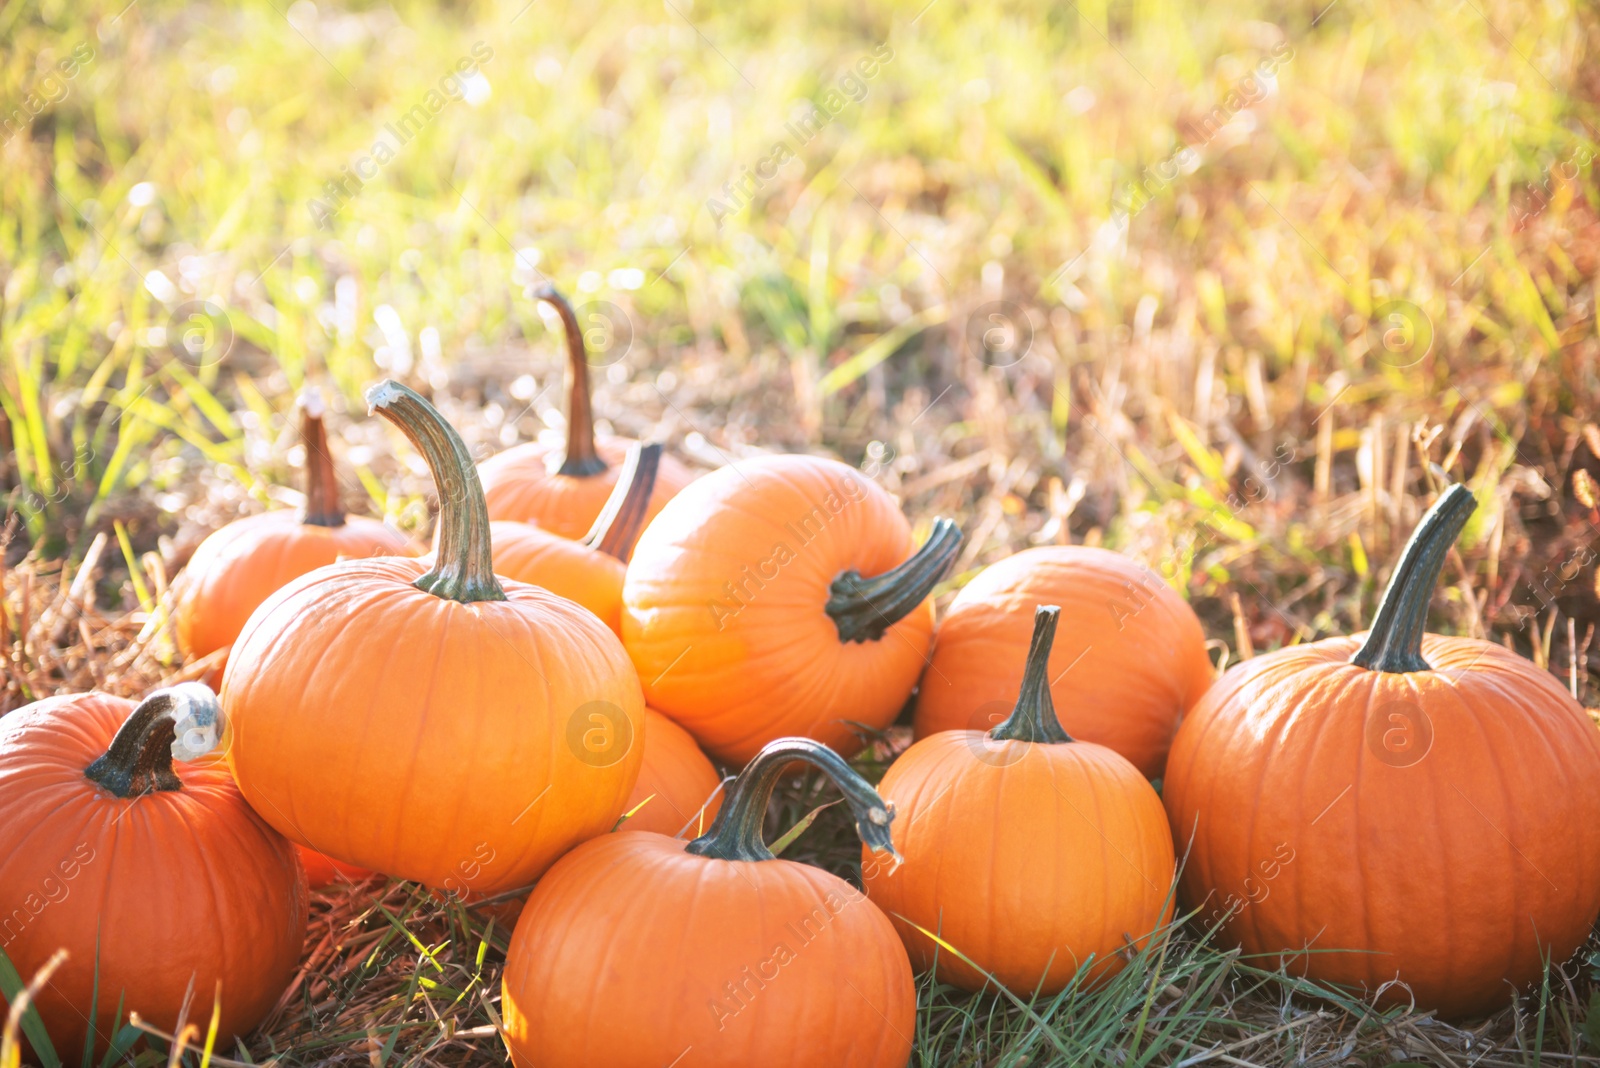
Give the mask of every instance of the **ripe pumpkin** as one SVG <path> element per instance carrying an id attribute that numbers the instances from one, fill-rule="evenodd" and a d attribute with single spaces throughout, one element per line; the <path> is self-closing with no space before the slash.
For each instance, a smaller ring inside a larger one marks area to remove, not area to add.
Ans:
<path id="1" fill-rule="evenodd" d="M 811 740 L 790 738 L 773 742 L 740 774 L 709 833 L 690 842 L 649 832 L 609 834 L 584 843 L 554 865 L 533 891 L 512 935 L 503 976 L 504 1031 L 518 1068 L 631 1068 L 645 1064 L 700 1068 L 786 1065 L 795 1068 L 903 1068 L 910 1053 L 916 1002 L 910 965 L 889 921 L 860 891 L 821 869 L 773 857 L 760 836 L 768 800 L 786 765 L 801 759 L 824 769 L 844 793 L 863 841 L 872 850 L 892 852 L 892 809 L 837 755 Z"/>
<path id="2" fill-rule="evenodd" d="M 269 596 L 295 578 L 342 558 L 413 554 L 407 539 L 374 518 L 345 515 L 322 416 L 321 396 L 310 390 L 301 400 L 301 433 L 306 449 L 306 505 L 299 512 L 271 511 L 231 522 L 203 539 L 185 568 L 175 612 L 176 634 L 180 647 L 191 657 L 201 657 L 234 643 L 252 612 Z"/>
<path id="3" fill-rule="evenodd" d="M 700 478 L 672 500 L 641 537 L 623 584 L 623 638 L 644 685 L 648 703 L 687 728 L 714 757 L 740 765 L 776 736 L 806 735 L 847 754 L 861 748 L 860 728 L 885 729 L 902 709 L 923 668 L 935 624 L 930 592 L 951 564 L 962 538 L 954 523 L 938 519 L 927 542 L 913 554 L 910 526 L 889 494 L 841 462 L 810 456 L 780 455 L 741 461 Z"/>
<path id="4" fill-rule="evenodd" d="M 34 1002 L 53 1046 L 66 1065 L 79 1063 L 89 1028 L 85 1014 L 93 1004 L 95 1047 L 103 1050 L 126 1019 L 116 1019 L 118 1002 L 170 1033 L 176 1026 L 190 983 L 208 1013 L 212 991 L 221 983 L 220 1045 L 253 1029 L 277 1001 L 297 965 L 308 915 L 307 886 L 291 845 L 248 807 L 225 768 L 173 762 L 198 759 L 215 746 L 219 707 L 212 691 L 195 682 L 155 691 L 138 704 L 101 692 L 46 698 L 0 718 L 0 909 L 0 944 L 24 979 L 39 969 L 61 947 L 70 954 Z"/>
<path id="5" fill-rule="evenodd" d="M 940 626 L 932 657 L 919 689 L 914 724 L 918 740 L 946 730 L 986 730 L 1005 717 L 1024 675 L 1024 657 L 1032 610 L 1045 603 L 1061 606 L 1067 624 L 1051 651 L 1050 687 L 1065 730 L 1076 739 L 1106 745 L 1131 761 L 1149 778 L 1160 777 L 1179 719 L 1202 696 L 1214 676 L 1201 624 L 1188 604 L 1157 575 L 1120 553 L 1080 545 L 1029 548 L 988 567 L 956 596 Z"/>
<path id="6" fill-rule="evenodd" d="M 631 742 L 643 728 L 643 702 L 635 673 L 616 637 L 589 611 L 537 587 L 497 580 L 491 569 L 487 513 L 466 445 L 431 405 L 402 385 L 384 381 L 367 393 L 370 407 L 403 430 L 427 461 L 441 496 L 440 547 L 433 564 L 397 557 L 341 562 L 303 576 L 255 612 L 234 648 L 221 697 L 229 715 L 228 760 L 245 796 L 269 822 L 292 839 L 343 861 L 460 894 L 491 894 L 528 884 L 572 845 L 612 828 L 637 777 L 643 753 Z"/>
<path id="7" fill-rule="evenodd" d="M 494 571 L 498 575 L 542 587 L 588 608 L 619 635 L 625 565 L 645 524 L 661 456 L 661 445 L 633 446 L 608 503 L 587 535 L 577 542 L 528 523 L 501 521 L 490 524 Z"/>
<path id="8" fill-rule="evenodd" d="M 879 788 L 903 820 L 898 842 L 905 861 L 897 869 L 862 859 L 867 894 L 892 918 L 917 969 L 936 965 L 939 980 L 973 992 L 985 986 L 984 970 L 1017 995 L 1056 994 L 1083 968 L 1082 984 L 1093 986 L 1123 969 L 1121 951 L 1130 941 L 1141 946 L 1169 918 L 1175 855 L 1160 798 L 1136 768 L 1110 748 L 1070 738 L 1055 715 L 1047 666 L 1061 608 L 1037 607 L 1024 675 L 1010 717 L 989 731 L 943 731 L 915 743 L 891 765 Z M 978 967 L 942 949 L 930 934 L 935 934 Z"/>
<path id="9" fill-rule="evenodd" d="M 591 528 L 618 480 L 618 469 L 635 443 L 622 437 L 596 441 L 589 382 L 589 366 L 583 330 L 569 301 L 552 287 L 546 286 L 537 293 L 538 299 L 556 309 L 563 323 L 567 343 L 569 390 L 565 449 L 558 451 L 538 443 L 523 443 L 489 458 L 479 468 L 491 519 L 533 523 L 552 533 L 570 539 L 581 538 Z M 696 477 L 693 472 L 671 456 L 663 456 L 646 518 L 651 520 L 670 498 Z"/>
<path id="10" fill-rule="evenodd" d="M 643 830 L 675 837 L 685 830 L 697 835 L 714 819 L 721 807 L 720 778 L 711 762 L 699 748 L 690 734 L 666 716 L 647 707 L 643 762 L 638 780 L 626 804 L 626 811 L 632 812 L 623 825 L 624 830 Z"/>
<path id="11" fill-rule="evenodd" d="M 1241 663 L 1222 678 L 1183 724 L 1173 747 L 1164 795 L 1176 841 L 1194 840 L 1182 878 L 1182 895 L 1191 908 L 1203 905 L 1248 954 L 1315 952 L 1294 958 L 1295 968 L 1316 979 L 1373 993 L 1395 978 L 1407 985 L 1419 1008 L 1458 1018 L 1492 1011 L 1542 974 L 1544 956 L 1559 964 L 1585 940 L 1600 908 L 1600 738 L 1582 709 L 1551 675 L 1493 642 L 1423 633 L 1430 597 L 1445 558 L 1476 504 L 1466 487 L 1452 485 L 1423 517 L 1391 578 L 1369 632 L 1280 649 Z M 1407 992 L 1390 985 L 1381 1001 L 1404 1004 Z"/>

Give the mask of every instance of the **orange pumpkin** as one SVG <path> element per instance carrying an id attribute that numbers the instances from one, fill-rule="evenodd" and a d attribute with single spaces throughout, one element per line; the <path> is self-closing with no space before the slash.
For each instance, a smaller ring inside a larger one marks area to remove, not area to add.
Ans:
<path id="1" fill-rule="evenodd" d="M 539 588 L 496 579 L 491 569 L 487 512 L 465 444 L 432 406 L 406 387 L 385 381 L 368 392 L 371 408 L 400 427 L 426 458 L 441 496 L 440 547 L 432 566 L 405 557 L 347 561 L 305 575 L 270 599 L 254 614 L 234 648 L 221 697 L 229 715 L 228 759 L 246 799 L 287 837 L 342 861 L 458 894 L 491 894 L 526 885 L 572 845 L 612 828 L 637 777 L 642 754 L 632 741 L 643 728 L 643 702 L 635 673 L 615 635 L 587 610 Z"/>
<path id="2" fill-rule="evenodd" d="M 617 466 L 623 463 L 634 442 L 620 437 L 596 442 L 589 382 L 589 367 L 583 331 L 568 300 L 548 285 L 536 295 L 557 311 L 563 323 L 568 349 L 569 392 L 565 449 L 559 451 L 538 443 L 524 443 L 489 458 L 479 469 L 491 519 L 533 523 L 552 533 L 570 539 L 582 538 L 594 523 L 618 480 Z M 694 473 L 671 456 L 663 456 L 646 518 L 651 520 L 672 496 L 695 478 Z"/>
<path id="3" fill-rule="evenodd" d="M 915 735 L 919 740 L 946 730 L 986 730 L 1004 718 L 1022 680 L 1032 610 L 1046 603 L 1061 606 L 1067 624 L 1051 649 L 1051 695 L 1061 711 L 1063 727 L 1076 739 L 1105 745 L 1130 760 L 1149 778 L 1160 777 L 1179 719 L 1200 698 L 1214 677 L 1201 626 L 1191 607 L 1156 574 L 1120 553 L 1077 545 L 1027 549 L 990 566 L 959 592 L 941 623 L 931 660 L 921 682 L 915 713 Z"/>
<path id="4" fill-rule="evenodd" d="M 1561 963 L 1585 940 L 1600 909 L 1600 737 L 1582 709 L 1551 675 L 1498 645 L 1476 639 L 1423 634 L 1430 597 L 1446 555 L 1476 504 L 1467 488 L 1454 485 L 1437 500 L 1416 530 L 1393 574 L 1369 633 L 1280 649 L 1239 664 L 1223 677 L 1180 728 L 1169 763 L 1164 797 L 1177 843 L 1194 842 L 1181 879 L 1184 900 L 1201 907 L 1249 954 L 1294 954 L 1293 967 L 1316 979 L 1436 1011 L 1451 1018 L 1504 1008 L 1516 990 L 1538 981 L 1546 959 Z"/>
<path id="5" fill-rule="evenodd" d="M 195 682 L 153 692 L 139 704 L 101 693 L 46 698 L 0 718 L 0 945 L 24 979 L 33 974 L 61 947 L 70 954 L 34 1002 L 52 1045 L 65 1064 L 78 1064 L 90 1029 L 85 1013 L 93 1007 L 95 1047 L 103 1050 L 126 1020 L 115 1018 L 119 1004 L 168 1032 L 175 1029 L 191 983 L 198 1003 L 188 1018 L 204 1026 L 213 990 L 221 983 L 220 1045 L 253 1029 L 277 1001 L 297 965 L 308 915 L 307 887 L 292 846 L 248 807 L 225 768 L 173 762 L 197 759 L 215 746 L 219 707 L 211 691 Z"/>
<path id="6" fill-rule="evenodd" d="M 939 980 L 972 992 L 984 988 L 987 973 L 1019 996 L 1054 995 L 1074 981 L 1092 987 L 1121 970 L 1128 940 L 1141 946 L 1170 916 L 1175 857 L 1161 800 L 1136 767 L 1107 747 L 1070 738 L 1055 715 L 1047 666 L 1061 608 L 1047 605 L 1034 612 L 1034 628 L 1014 709 L 1004 723 L 987 731 L 944 731 L 915 743 L 891 765 L 879 788 L 903 820 L 898 843 L 905 862 L 894 868 L 863 857 L 863 880 L 869 895 L 893 920 L 918 970 L 935 965 Z"/>
<path id="7" fill-rule="evenodd" d="M 633 447 L 608 502 L 589 533 L 580 541 L 573 541 L 528 523 L 492 522 L 490 528 L 494 571 L 499 575 L 544 588 L 588 608 L 619 635 L 625 565 L 644 526 L 661 457 L 661 446 L 653 444 Z"/>
<path id="8" fill-rule="evenodd" d="M 366 869 L 342 863 L 297 843 L 295 847 L 308 879 L 309 888 L 316 890 L 338 883 L 360 883 L 371 877 L 372 872 Z"/>
<path id="9" fill-rule="evenodd" d="M 720 778 L 711 762 L 699 748 L 690 734 L 667 717 L 647 707 L 643 762 L 638 780 L 625 808 L 631 813 L 622 829 L 650 831 L 676 837 L 686 830 L 697 835 L 715 818 L 721 807 Z"/>
<path id="10" fill-rule="evenodd" d="M 320 397 L 312 390 L 301 400 L 301 432 L 306 448 L 306 506 L 298 512 L 271 511 L 232 522 L 204 538 L 185 567 L 175 612 L 176 634 L 180 646 L 191 657 L 201 657 L 233 644 L 253 611 L 273 593 L 298 576 L 343 558 L 412 554 L 408 540 L 376 519 L 346 515 L 341 503 L 337 475 L 329 452 Z"/>
<path id="11" fill-rule="evenodd" d="M 704 1068 L 779 1065 L 825 1068 L 903 1068 L 910 1053 L 917 1004 L 910 965 L 889 921 L 860 891 L 821 869 L 773 857 L 760 836 L 769 796 L 787 764 L 800 759 L 822 767 L 844 791 L 863 841 L 873 850 L 892 852 L 890 807 L 834 753 L 807 739 L 782 739 L 767 747 L 739 776 L 709 833 L 690 842 L 649 832 L 609 834 L 583 844 L 554 865 L 529 896 L 508 948 L 502 985 L 505 1035 L 518 1068 L 633 1068 L 644 1065 Z"/>
<path id="12" fill-rule="evenodd" d="M 775 737 L 800 733 L 848 754 L 861 748 L 863 730 L 882 730 L 899 714 L 923 669 L 935 622 L 930 593 L 953 560 L 962 538 L 952 522 L 938 519 L 927 542 L 913 554 L 910 526 L 889 494 L 838 461 L 806 456 L 767 456 L 735 464 L 704 476 L 675 497 L 641 536 L 623 586 L 623 639 L 644 683 L 648 703 L 687 728 L 714 757 L 740 765 Z"/>

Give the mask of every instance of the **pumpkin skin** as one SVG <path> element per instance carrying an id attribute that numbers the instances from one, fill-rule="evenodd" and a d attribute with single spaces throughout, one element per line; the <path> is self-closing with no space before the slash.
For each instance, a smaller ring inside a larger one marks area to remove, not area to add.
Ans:
<path id="1" fill-rule="evenodd" d="M 123 1012 L 133 1011 L 169 1033 L 175 1028 L 192 975 L 197 1000 L 221 982 L 220 1047 L 253 1029 L 275 1004 L 298 964 L 309 909 L 306 883 L 292 846 L 249 808 L 221 763 L 204 766 L 171 761 L 172 728 L 159 743 L 178 787 L 120 797 L 85 775 L 134 712 L 134 703 L 112 695 L 92 693 L 47 698 L 0 718 L 0 908 L 0 943 L 25 981 L 60 947 L 70 953 L 34 1003 L 62 1063 L 79 1063 L 88 1028 L 85 1012 L 95 1003 L 97 1057 L 127 1018 L 116 1019 L 119 994 L 127 994 Z M 214 698 L 195 683 L 173 689 L 202 694 L 214 706 Z M 98 936 L 99 1000 L 93 999 Z"/>
<path id="2" fill-rule="evenodd" d="M 928 594 L 955 555 L 961 535 L 944 520 L 915 556 L 909 525 L 888 493 L 842 463 L 813 456 L 763 456 L 704 475 L 672 500 L 640 538 L 623 585 L 622 638 L 639 672 L 649 703 L 689 730 L 711 755 L 733 765 L 745 763 L 769 740 L 784 735 L 809 736 L 847 755 L 863 745 L 850 720 L 881 731 L 895 719 L 920 676 L 933 633 L 934 613 Z M 841 624 L 878 623 L 877 636 L 857 630 L 857 641 L 841 637 Z M 863 595 L 852 590 L 889 582 L 888 591 Z M 830 613 L 834 601 L 845 606 L 837 616 Z"/>
<path id="3" fill-rule="evenodd" d="M 490 524 L 494 570 L 497 574 L 544 588 L 588 608 L 620 636 L 622 592 L 626 563 L 648 518 L 654 486 L 662 458 L 660 445 L 635 446 L 622 466 L 616 486 L 590 531 L 581 541 L 570 540 L 527 523 L 494 522 Z"/>
<path id="4" fill-rule="evenodd" d="M 589 369 L 583 331 L 568 300 L 548 285 L 536 293 L 538 299 L 554 308 L 562 319 L 568 350 L 568 382 L 567 439 L 564 449 L 534 442 L 518 445 L 486 460 L 478 470 L 492 520 L 532 523 L 553 534 L 570 539 L 582 538 L 594 523 L 619 480 L 618 469 L 636 443 L 623 437 L 596 441 L 588 375 Z M 669 499 L 696 477 L 692 471 L 671 457 L 663 456 L 645 522 L 651 521 Z"/>
<path id="5" fill-rule="evenodd" d="M 295 848 L 307 876 L 309 886 L 313 891 L 338 883 L 360 883 L 371 877 L 373 873 L 369 870 L 339 862 L 304 846 L 296 844 Z"/>
<path id="6" fill-rule="evenodd" d="M 581 539 L 592 525 L 617 483 L 617 471 L 637 442 L 622 437 L 600 438 L 594 449 L 606 466 L 603 472 L 589 476 L 565 475 L 552 471 L 552 464 L 558 468 L 567 451 L 538 443 L 518 444 L 484 461 L 478 468 L 492 520 L 533 524 L 559 537 Z M 646 522 L 651 521 L 672 497 L 697 478 L 695 473 L 674 457 L 663 455 Z"/>
<path id="7" fill-rule="evenodd" d="M 502 982 L 506 1039 L 518 1068 L 617 1068 L 673 1064 L 677 1068 L 903 1068 L 910 1054 L 916 1000 L 910 964 L 887 918 L 862 893 L 831 874 L 785 859 L 730 859 L 693 852 L 731 825 L 727 814 L 741 807 L 737 785 L 710 835 L 691 843 L 648 832 L 618 833 L 584 843 L 557 863 L 533 891 L 513 933 Z M 805 750 L 788 749 L 750 767 L 775 776 Z M 870 841 L 887 842 L 889 816 L 878 802 L 878 823 L 863 831 Z M 763 812 L 771 783 L 758 800 Z"/>
<path id="8" fill-rule="evenodd" d="M 917 740 L 945 730 L 987 730 L 1006 716 L 1022 679 L 1033 609 L 1048 603 L 1062 607 L 1064 624 L 1051 653 L 1052 694 L 1066 732 L 1075 739 L 1105 745 L 1131 761 L 1148 778 L 1160 778 L 1178 722 L 1208 688 L 1214 676 L 1201 624 L 1188 604 L 1157 575 L 1120 553 L 1075 545 L 1029 548 L 988 567 L 958 593 L 941 623 L 930 663 L 920 685 L 913 724 Z"/>
<path id="9" fill-rule="evenodd" d="M 1109 748 L 1086 742 L 997 738 L 980 731 L 946 731 L 916 742 L 892 764 L 878 788 L 900 817 L 898 847 L 905 860 L 898 868 L 863 857 L 863 880 L 869 896 L 890 916 L 918 971 L 937 965 L 937 979 L 971 992 L 984 989 L 986 977 L 923 933 L 932 931 L 1018 996 L 1053 995 L 1067 987 L 1083 964 L 1082 988 L 1092 988 L 1120 971 L 1126 962 L 1119 953 L 1130 941 L 1141 946 L 1170 919 L 1175 862 L 1171 834 L 1159 796 L 1134 766 Z M 1050 699 L 1042 661 L 1037 672 L 1046 710 Z"/>
<path id="10" fill-rule="evenodd" d="M 1543 954 L 1560 964 L 1584 941 L 1600 908 L 1600 738 L 1581 708 L 1552 676 L 1499 645 L 1473 639 L 1422 635 L 1429 594 L 1450 543 L 1474 506 L 1465 487 L 1452 487 L 1423 519 L 1369 633 L 1280 649 L 1245 662 L 1227 672 L 1183 724 L 1173 748 L 1164 795 L 1176 841 L 1194 841 L 1180 886 L 1188 907 L 1201 906 L 1246 953 L 1294 953 L 1311 943 L 1318 951 L 1291 961 L 1305 975 L 1372 993 L 1398 976 L 1421 1008 L 1461 1018 L 1503 1008 L 1514 991 L 1539 980 Z M 1381 1002 L 1406 1003 L 1406 990 L 1390 986 Z M 1373 669 L 1353 658 L 1382 649 Z M 1415 563 L 1418 545 L 1434 559 Z M 1407 593 L 1394 615 L 1384 611 Z"/>
<path id="11" fill-rule="evenodd" d="M 721 807 L 720 779 L 714 767 L 687 731 L 654 709 L 647 708 L 643 762 L 637 782 L 625 805 L 625 811 L 639 810 L 628 817 L 622 829 L 649 831 L 668 836 L 677 836 L 688 824 L 688 831 L 697 834 L 712 822 Z"/>
<path id="12" fill-rule="evenodd" d="M 234 521 L 206 536 L 184 569 L 183 587 L 176 605 L 176 636 L 180 646 L 190 657 L 199 658 L 234 643 L 252 612 L 269 596 L 295 578 L 340 559 L 413 554 L 409 541 L 374 518 L 344 515 L 320 412 L 320 400 L 302 401 L 302 433 L 307 445 L 307 508 L 300 512 L 270 512 Z"/>
<path id="13" fill-rule="evenodd" d="M 292 583 L 258 609 L 235 646 L 224 682 L 228 761 L 247 800 L 287 837 L 338 860 L 455 893 L 489 895 L 526 885 L 572 845 L 612 828 L 637 777 L 642 748 L 630 743 L 643 729 L 643 703 L 636 676 L 619 641 L 592 613 L 545 590 L 512 582 L 501 585 L 490 571 L 488 524 L 466 446 L 428 403 L 398 384 L 384 382 L 368 393 L 373 409 L 398 422 L 427 457 L 437 485 L 447 486 L 440 523 L 444 529 L 437 564 L 393 557 L 333 564 Z M 447 797 L 421 783 L 446 783 Z"/>

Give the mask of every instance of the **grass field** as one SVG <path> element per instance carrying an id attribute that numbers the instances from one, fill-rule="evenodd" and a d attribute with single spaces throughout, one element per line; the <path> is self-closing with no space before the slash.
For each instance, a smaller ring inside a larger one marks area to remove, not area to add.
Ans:
<path id="1" fill-rule="evenodd" d="M 309 382 L 329 391 L 353 505 L 423 535 L 430 524 L 426 470 L 396 434 L 365 416 L 360 389 L 388 374 L 425 388 L 481 454 L 562 429 L 560 339 L 524 291 L 547 279 L 572 295 L 591 327 L 601 428 L 654 439 L 704 469 L 765 450 L 826 452 L 858 466 L 902 499 L 921 536 L 936 515 L 956 516 L 968 540 L 942 600 L 985 564 L 1029 544 L 1074 541 L 1120 548 L 1161 571 L 1201 613 L 1220 661 L 1361 627 L 1427 494 L 1446 479 L 1467 482 L 1483 502 L 1449 567 L 1436 628 L 1502 641 L 1550 669 L 1593 707 L 1595 658 L 1600 276 L 1600 16 L 1569 1 L 1068 2 L 747 5 L 697 0 L 570 6 L 547 0 L 438 4 L 8 0 L 0 5 L 0 489 L 6 494 L 2 712 L 47 694 L 94 686 L 129 694 L 187 673 L 164 624 L 170 583 L 203 533 L 236 515 L 298 501 L 293 398 Z M 1237 960 L 1186 924 L 1105 990 L 1030 1006 L 923 986 L 917 1065 L 1156 1064 L 1567 1065 L 1600 1049 L 1600 951 L 1552 970 L 1546 988 L 1471 1031 L 1341 998 L 1318 1000 L 1269 962 Z M 504 929 L 405 883 L 325 893 L 314 907 L 304 970 L 265 1029 L 221 1060 L 473 1064 L 505 1060 L 495 1029 Z M 847 820 L 830 808 L 791 853 L 850 874 Z M 775 836 L 825 799 L 812 781 L 787 788 L 769 823 Z M 879 761 L 907 740 L 899 728 L 874 749 Z"/>

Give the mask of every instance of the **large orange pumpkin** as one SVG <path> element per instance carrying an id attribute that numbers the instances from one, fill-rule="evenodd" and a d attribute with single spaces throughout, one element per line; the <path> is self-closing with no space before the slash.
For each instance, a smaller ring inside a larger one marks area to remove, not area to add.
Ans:
<path id="1" fill-rule="evenodd" d="M 1294 967 L 1316 978 L 1404 1004 L 1409 993 L 1419 1006 L 1455 1018 L 1503 1008 L 1516 990 L 1539 980 L 1545 958 L 1561 963 L 1585 940 L 1600 909 L 1600 737 L 1582 709 L 1551 675 L 1498 645 L 1475 639 L 1423 634 L 1431 593 L 1449 549 L 1476 505 L 1467 488 L 1454 485 L 1439 498 L 1415 532 L 1393 574 L 1369 633 L 1280 649 L 1244 662 L 1222 678 L 1182 725 L 1172 750 L 1164 796 L 1177 843 L 1194 842 L 1182 878 L 1183 898 L 1200 907 L 1250 954 L 1295 954 Z"/>
<path id="2" fill-rule="evenodd" d="M 1006 716 L 1023 675 L 1032 610 L 1046 603 L 1062 607 L 1064 624 L 1051 651 L 1050 686 L 1065 729 L 1076 739 L 1106 745 L 1134 763 L 1148 778 L 1160 777 L 1179 719 L 1205 692 L 1214 675 L 1200 623 L 1189 605 L 1153 572 L 1120 553 L 1089 547 L 1055 546 L 1027 549 L 988 567 L 957 595 L 941 623 L 930 664 L 922 679 L 915 712 L 915 733 L 918 740 L 945 730 L 986 730 Z"/>
<path id="3" fill-rule="evenodd" d="M 735 464 L 704 476 L 673 499 L 641 537 L 624 582 L 623 637 L 645 687 L 648 703 L 686 727 L 713 756 L 740 765 L 775 737 L 804 734 L 847 754 L 862 747 L 862 731 L 885 729 L 902 709 L 924 667 L 935 621 L 929 594 L 953 561 L 962 537 L 952 522 L 938 519 L 927 542 L 914 554 L 910 526 L 889 494 L 841 462 L 810 456 L 767 456 Z"/>
<path id="4" fill-rule="evenodd" d="M 247 799 L 281 832 L 336 859 L 460 894 L 490 894 L 528 884 L 572 845 L 612 828 L 636 779 L 643 754 L 633 740 L 643 728 L 643 702 L 635 674 L 618 639 L 592 613 L 543 589 L 496 579 L 491 570 L 487 512 L 465 444 L 432 406 L 406 387 L 385 381 L 368 392 L 369 405 L 404 431 L 428 462 L 441 497 L 440 546 L 432 566 L 404 557 L 343 562 L 313 572 L 280 591 L 254 614 L 234 648 L 221 696 L 229 715 L 228 760 Z"/>
<path id="5" fill-rule="evenodd" d="M 834 753 L 807 739 L 782 739 L 769 746 L 740 775 L 710 832 L 691 842 L 647 832 L 609 834 L 581 845 L 553 866 L 530 895 L 509 945 L 503 981 L 504 1030 L 518 1068 L 701 1068 L 769 1066 L 796 1068 L 903 1068 L 910 1053 L 917 1004 L 910 965 L 888 919 L 858 889 L 821 869 L 773 857 L 760 838 L 767 801 L 786 765 L 801 759 L 822 767 L 843 790 L 862 839 L 872 850 L 892 852 L 890 807 Z"/>
<path id="6" fill-rule="evenodd" d="M 916 742 L 892 764 L 879 787 L 902 820 L 898 846 L 905 862 L 897 867 L 862 859 L 867 894 L 892 918 L 918 970 L 937 964 L 938 979 L 964 989 L 983 989 L 987 973 L 1018 995 L 1055 994 L 1075 980 L 1089 987 L 1122 970 L 1126 945 L 1142 945 L 1169 917 L 1175 855 L 1160 798 L 1138 769 L 1108 747 L 1069 738 L 1057 718 L 1049 686 L 1048 663 L 1060 608 L 1038 607 L 1023 677 L 1010 717 L 989 731 L 946 731 Z M 942 949 L 934 935 L 961 955 Z"/>
<path id="7" fill-rule="evenodd" d="M 224 766 L 173 762 L 197 759 L 215 747 L 218 707 L 215 696 L 202 685 L 189 683 L 153 692 L 139 704 L 101 693 L 46 698 L 0 718 L 0 946 L 25 980 L 62 947 L 70 954 L 34 1002 L 53 1046 L 66 1065 L 80 1062 L 92 1004 L 96 1047 L 103 1049 L 127 1020 L 116 1018 L 118 1003 L 168 1032 L 174 1031 L 191 985 L 196 998 L 189 1020 L 204 1024 L 217 983 L 221 983 L 220 1045 L 253 1029 L 277 1001 L 297 965 L 308 914 L 307 886 L 291 845 L 247 806 Z"/>
<path id="8" fill-rule="evenodd" d="M 661 457 L 660 444 L 633 447 L 609 500 L 590 531 L 580 542 L 565 538 L 528 523 L 504 521 L 490 523 L 493 563 L 496 574 L 546 589 L 588 608 L 620 636 L 622 593 L 626 564 L 645 523 Z"/>
<path id="9" fill-rule="evenodd" d="M 618 479 L 618 466 L 624 462 L 634 442 L 620 437 L 596 441 L 589 382 L 589 367 L 583 330 L 569 301 L 548 285 L 538 292 L 538 299 L 556 309 L 562 320 L 567 342 L 569 390 L 565 449 L 559 451 L 535 442 L 518 445 L 484 461 L 479 472 L 492 519 L 534 523 L 552 533 L 571 539 L 582 538 L 600 513 Z M 670 498 L 696 477 L 693 472 L 671 456 L 663 456 L 646 520 L 652 519 Z"/>
<path id="10" fill-rule="evenodd" d="M 623 829 L 651 831 L 675 837 L 686 830 L 697 836 L 715 818 L 721 807 L 720 779 L 712 763 L 699 748 L 691 735 L 666 716 L 647 707 L 643 762 L 638 780 L 625 808 L 632 813 L 623 825 Z"/>
<path id="11" fill-rule="evenodd" d="M 180 646 L 192 657 L 204 656 L 234 643 L 252 612 L 268 597 L 290 581 L 314 569 L 347 558 L 412 554 L 408 540 L 376 519 L 345 514 L 322 419 L 322 403 L 316 392 L 309 392 L 301 401 L 301 432 L 306 448 L 306 506 L 298 512 L 274 511 L 234 521 L 210 534 L 196 549 L 184 571 L 175 612 L 176 634 Z"/>

